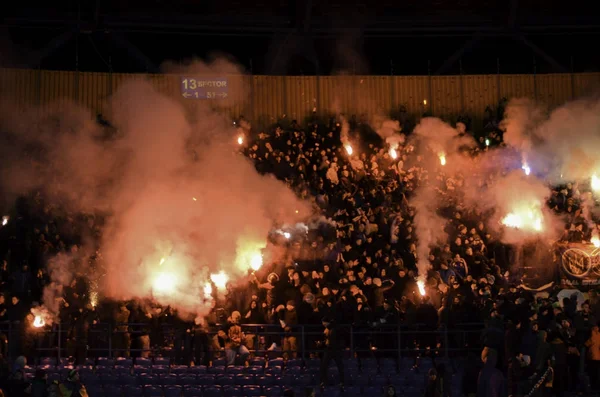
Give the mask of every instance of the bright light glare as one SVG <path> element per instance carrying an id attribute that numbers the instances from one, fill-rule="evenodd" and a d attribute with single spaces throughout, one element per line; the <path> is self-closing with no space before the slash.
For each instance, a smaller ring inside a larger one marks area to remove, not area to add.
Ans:
<path id="1" fill-rule="evenodd" d="M 8 222 L 10 218 L 9 216 L 3 216 L 2 219 L 2 224 L 3 226 L 7 225 Z"/>
<path id="2" fill-rule="evenodd" d="M 206 298 L 209 298 L 212 294 L 212 287 L 211 283 L 207 282 L 204 287 L 204 294 Z"/>
<path id="3" fill-rule="evenodd" d="M 41 315 L 35 315 L 34 321 L 33 322 L 33 326 L 37 328 L 40 328 L 44 326 L 45 325 L 45 321 Z"/>
<path id="4" fill-rule="evenodd" d="M 283 235 L 286 239 L 290 239 L 291 237 L 291 233 L 287 232 L 284 232 L 282 233 Z"/>
<path id="5" fill-rule="evenodd" d="M 241 145 L 243 144 L 244 140 L 243 136 L 239 135 L 241 136 L 238 136 L 237 141 L 238 144 Z"/>
<path id="6" fill-rule="evenodd" d="M 262 267 L 263 263 L 263 259 L 261 254 L 259 253 L 252 255 L 250 262 L 250 266 L 252 270 L 257 271 Z"/>
<path id="7" fill-rule="evenodd" d="M 526 175 L 530 175 L 531 170 L 527 163 L 524 163 L 522 166 L 522 168 L 524 171 Z"/>
<path id="8" fill-rule="evenodd" d="M 440 153 L 439 156 L 440 164 L 443 166 L 447 165 L 446 164 L 446 157 L 444 153 Z"/>
<path id="9" fill-rule="evenodd" d="M 425 296 L 426 294 L 424 281 L 422 280 L 418 280 L 417 283 L 418 289 L 421 296 Z"/>
<path id="10" fill-rule="evenodd" d="M 600 246 L 600 238 L 597 236 L 595 236 L 591 238 L 590 242 L 597 248 L 599 248 Z"/>
<path id="11" fill-rule="evenodd" d="M 424 105 L 427 105 L 427 99 L 424 99 L 423 102 Z"/>
<path id="12" fill-rule="evenodd" d="M 600 191 L 600 177 L 599 179 L 595 173 L 591 178 L 591 186 L 592 190 L 596 191 L 596 192 Z"/>
<path id="13" fill-rule="evenodd" d="M 153 284 L 153 291 L 157 293 L 164 294 L 169 294 L 174 292 L 177 284 L 177 279 L 173 274 L 167 273 L 159 273 L 155 278 Z"/>
<path id="14" fill-rule="evenodd" d="M 485 145 L 488 146 L 490 145 L 490 140 L 486 138 L 485 141 Z"/>
<path id="15" fill-rule="evenodd" d="M 527 210 L 525 211 L 521 210 L 521 211 L 510 213 L 503 218 L 501 222 L 504 225 L 512 228 L 532 231 L 539 232 L 543 230 L 542 217 L 538 210 Z"/>
<path id="16" fill-rule="evenodd" d="M 389 154 L 391 158 L 395 160 L 398 156 L 397 152 L 395 148 L 390 148 Z"/>
<path id="17" fill-rule="evenodd" d="M 211 280 L 215 285 L 218 289 L 224 289 L 226 286 L 229 279 L 227 275 L 222 271 L 220 273 L 212 274 L 211 275 Z"/>
<path id="18" fill-rule="evenodd" d="M 159 265 L 161 265 L 165 262 L 165 258 L 163 258 L 165 257 L 161 258 Z"/>
<path id="19" fill-rule="evenodd" d="M 351 145 L 350 144 L 346 144 L 345 146 L 344 144 L 344 147 L 348 155 L 352 155 L 353 153 L 353 149 Z"/>

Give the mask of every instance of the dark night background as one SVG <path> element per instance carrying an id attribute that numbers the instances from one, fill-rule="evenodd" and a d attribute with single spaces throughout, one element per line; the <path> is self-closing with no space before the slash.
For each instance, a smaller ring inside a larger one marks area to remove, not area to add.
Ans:
<path id="1" fill-rule="evenodd" d="M 351 73 L 389 75 L 460 74 L 522 73 L 587 72 L 598 71 L 600 56 L 597 49 L 600 33 L 599 10 L 589 1 L 448 0 L 368 1 L 259 0 L 255 1 L 194 1 L 176 0 L 122 1 L 104 0 L 47 2 L 26 0 L 5 5 L 0 22 L 0 66 L 107 72 L 156 72 L 165 60 L 184 61 L 194 58 L 206 59 L 215 54 L 231 56 L 249 72 L 260 74 L 314 75 L 346 71 Z"/>

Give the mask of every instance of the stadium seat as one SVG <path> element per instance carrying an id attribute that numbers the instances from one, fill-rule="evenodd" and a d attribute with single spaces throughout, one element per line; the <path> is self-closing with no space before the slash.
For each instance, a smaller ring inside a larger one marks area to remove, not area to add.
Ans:
<path id="1" fill-rule="evenodd" d="M 262 366 L 264 367 L 266 362 L 265 358 L 261 357 L 255 357 L 250 361 L 250 365 L 253 366 Z"/>
<path id="2" fill-rule="evenodd" d="M 146 366 L 134 365 L 132 370 L 126 369 L 128 371 L 134 374 L 145 373 L 149 372 L 153 369 L 149 366 Z M 126 368 L 124 367 L 117 367 L 120 368 Z"/>
<path id="3" fill-rule="evenodd" d="M 168 386 L 164 388 L 164 397 L 180 397 L 182 393 L 182 388 L 179 386 Z"/>
<path id="4" fill-rule="evenodd" d="M 116 385 L 105 385 L 103 389 L 105 395 L 109 395 L 120 396 L 122 392 L 122 388 L 120 386 Z M 137 389 L 135 386 L 131 386 L 131 387 L 126 390 L 128 390 L 131 388 Z M 125 395 L 129 396 L 129 393 Z"/>
<path id="5" fill-rule="evenodd" d="M 105 394 L 104 389 L 98 385 L 90 386 L 91 385 L 86 385 L 86 390 L 88 394 L 89 397 L 103 397 Z M 118 396 L 120 395 L 116 395 L 114 396 Z"/>
<path id="6" fill-rule="evenodd" d="M 243 389 L 243 395 L 247 397 L 258 397 L 262 395 L 261 388 L 257 386 L 254 386 L 250 385 L 248 386 L 244 386 Z"/>
<path id="7" fill-rule="evenodd" d="M 350 397 L 354 397 L 361 396 L 361 388 L 357 386 L 349 386 L 344 389 L 344 396 Z"/>
<path id="8" fill-rule="evenodd" d="M 268 361 L 268 367 L 274 367 L 278 366 L 279 367 L 283 367 L 284 365 L 284 360 L 281 358 L 276 358 Z"/>
<path id="9" fill-rule="evenodd" d="M 226 362 L 225 358 L 220 358 L 213 360 L 212 366 L 214 367 L 217 366 L 226 366 Z"/>
<path id="10" fill-rule="evenodd" d="M 380 374 L 379 374 L 372 377 L 371 376 L 371 380 L 370 384 L 373 386 L 379 387 L 381 388 L 389 383 L 389 380 L 387 376 Z"/>
<path id="11" fill-rule="evenodd" d="M 164 375 L 169 374 L 170 370 L 169 366 L 155 365 L 151 368 L 152 373 L 156 375 Z"/>
<path id="12" fill-rule="evenodd" d="M 238 397 L 242 395 L 242 389 L 240 386 L 228 385 L 223 387 L 223 392 L 226 397 Z"/>
<path id="13" fill-rule="evenodd" d="M 198 380 L 198 377 L 194 375 L 188 374 L 184 375 L 180 375 L 179 378 L 179 384 L 182 385 L 193 385 L 197 384 Z"/>
<path id="14" fill-rule="evenodd" d="M 85 385 L 101 385 L 102 383 L 100 378 L 99 375 L 92 373 L 86 373 L 84 374 L 80 374 L 81 378 Z"/>
<path id="15" fill-rule="evenodd" d="M 113 367 L 101 366 L 96 366 L 95 373 L 98 374 L 112 374 L 113 370 Z"/>
<path id="16" fill-rule="evenodd" d="M 138 397 L 143 396 L 143 388 L 134 386 L 127 386 L 123 388 L 123 395 L 129 397 Z M 106 392 L 106 387 L 105 390 Z"/>
<path id="17" fill-rule="evenodd" d="M 351 385 L 352 385 L 360 387 L 367 387 L 370 381 L 369 376 L 361 373 L 355 375 L 350 377 L 346 377 L 346 381 Z"/>
<path id="18" fill-rule="evenodd" d="M 199 366 L 194 366 L 187 368 L 187 373 L 198 375 L 207 373 L 207 367 L 202 365 L 197 365 Z"/>
<path id="19" fill-rule="evenodd" d="M 341 395 L 341 391 L 339 386 L 327 386 L 323 391 L 322 396 L 331 397 L 338 397 Z M 371 394 L 374 396 L 375 396 L 375 394 Z"/>
<path id="20" fill-rule="evenodd" d="M 186 397 L 201 397 L 204 395 L 203 390 L 199 387 L 190 387 L 188 388 L 184 388 L 183 391 L 183 396 Z"/>
<path id="21" fill-rule="evenodd" d="M 360 360 L 361 368 L 363 371 L 363 373 L 365 369 L 376 368 L 378 368 L 378 364 L 376 359 L 374 358 L 369 357 L 367 358 L 363 358 Z"/>
<path id="22" fill-rule="evenodd" d="M 156 386 L 152 385 L 145 385 L 144 388 L 144 397 L 162 397 L 163 393 L 162 389 Z"/>
<path id="23" fill-rule="evenodd" d="M 268 397 L 277 397 L 282 395 L 282 392 L 281 387 L 277 386 L 271 386 L 273 387 L 269 387 L 264 390 L 264 395 Z"/>
<path id="24" fill-rule="evenodd" d="M 236 385 L 247 386 L 256 384 L 255 383 L 255 377 L 251 375 L 239 374 L 235 376 L 234 381 Z"/>
<path id="25" fill-rule="evenodd" d="M 212 386 L 205 388 L 203 391 L 203 396 L 208 397 L 221 397 L 222 395 L 222 391 L 220 386 Z"/>
<path id="26" fill-rule="evenodd" d="M 135 359 L 135 365 L 137 366 L 141 366 L 148 367 L 152 365 L 152 361 L 148 358 L 139 357 Z"/>
<path id="27" fill-rule="evenodd" d="M 367 387 L 364 387 L 363 390 L 363 395 L 367 396 L 371 396 L 382 395 L 383 390 L 382 389 L 381 387 L 371 386 Z"/>
<path id="28" fill-rule="evenodd" d="M 261 376 L 257 376 L 256 379 L 257 384 L 264 387 L 273 385 L 275 381 L 275 378 L 271 375 L 263 375 Z"/>
<path id="29" fill-rule="evenodd" d="M 285 372 L 287 374 L 296 375 L 304 373 L 303 368 L 302 368 L 298 366 L 294 367 L 286 367 Z"/>
<path id="30" fill-rule="evenodd" d="M 256 375 L 263 374 L 264 372 L 264 367 L 260 366 L 257 366 L 253 365 L 246 370 L 247 373 Z"/>
<path id="31" fill-rule="evenodd" d="M 313 382 L 312 376 L 310 374 L 304 373 L 295 376 L 292 383 L 295 386 L 307 387 L 311 385 Z"/>
<path id="32" fill-rule="evenodd" d="M 160 383 L 163 385 L 179 385 L 179 379 L 178 375 L 174 374 L 169 374 L 161 376 L 160 377 Z"/>
<path id="33" fill-rule="evenodd" d="M 268 366 L 265 370 L 265 372 L 266 374 L 279 375 L 282 373 L 282 367 L 280 366 Z"/>
<path id="34" fill-rule="evenodd" d="M 171 361 L 170 358 L 166 357 L 155 357 L 153 361 L 154 361 L 154 365 L 167 366 L 169 366 Z"/>
<path id="35" fill-rule="evenodd" d="M 289 359 L 286 363 L 286 368 L 291 367 L 303 367 L 303 363 L 302 359 Z"/>
<path id="36" fill-rule="evenodd" d="M 132 368 L 118 365 L 116 365 L 114 369 L 114 373 L 119 376 L 124 376 L 132 374 Z"/>
<path id="37" fill-rule="evenodd" d="M 110 385 L 117 384 L 117 379 L 119 378 L 115 375 L 111 374 L 102 374 L 100 377 L 103 385 Z"/>
<path id="38" fill-rule="evenodd" d="M 112 359 L 107 357 L 99 357 L 97 360 L 97 366 L 109 367 L 113 367 L 115 363 L 116 362 Z"/>
<path id="39" fill-rule="evenodd" d="M 199 375 L 197 378 L 197 382 L 196 384 L 205 386 L 209 386 L 214 385 L 215 381 L 215 379 L 214 375 L 209 374 L 205 374 L 203 375 Z"/>
<path id="40" fill-rule="evenodd" d="M 39 365 L 42 366 L 56 366 L 57 362 L 56 358 L 52 357 L 42 357 L 41 359 L 40 357 Z"/>
<path id="41" fill-rule="evenodd" d="M 224 366 L 214 366 L 210 368 L 209 369 L 208 373 L 220 374 L 224 374 L 226 371 L 226 367 Z"/>
<path id="42" fill-rule="evenodd" d="M 174 374 L 181 375 L 187 374 L 188 368 L 188 366 L 182 365 L 174 365 L 173 367 L 172 365 L 170 372 Z"/>
<path id="43" fill-rule="evenodd" d="M 244 371 L 244 367 L 242 366 L 230 366 L 226 368 L 225 372 L 228 374 L 233 375 L 242 374 Z"/>
<path id="44" fill-rule="evenodd" d="M 96 364 L 96 360 L 93 358 L 88 357 L 88 358 L 85 359 L 84 365 L 87 366 L 92 366 L 92 367 Z"/>
<path id="45" fill-rule="evenodd" d="M 310 359 L 306 361 L 306 367 L 311 368 L 320 368 L 320 359 Z"/>
<path id="46" fill-rule="evenodd" d="M 123 367 L 132 367 L 133 365 L 133 360 L 129 358 L 126 358 L 120 357 L 116 359 L 115 364 Z"/>
<path id="47" fill-rule="evenodd" d="M 223 386 L 228 385 L 234 385 L 234 377 L 230 375 L 225 375 L 217 377 L 216 381 L 219 385 Z"/>
<path id="48" fill-rule="evenodd" d="M 137 383 L 137 379 L 136 377 L 131 375 L 126 375 L 128 376 L 122 376 L 117 379 L 117 383 L 121 385 L 136 385 Z"/>

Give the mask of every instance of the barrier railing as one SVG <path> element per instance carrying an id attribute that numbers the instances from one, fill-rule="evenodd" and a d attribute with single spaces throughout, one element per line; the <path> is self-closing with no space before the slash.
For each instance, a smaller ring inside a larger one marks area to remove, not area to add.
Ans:
<path id="1" fill-rule="evenodd" d="M 218 340 L 218 326 L 189 328 L 170 325 L 153 326 L 145 323 L 127 323 L 119 324 L 99 323 L 91 325 L 87 332 L 82 332 L 73 324 L 56 323 L 50 326 L 36 328 L 29 324 L 17 323 L 0 323 L 0 346 L 2 353 L 12 358 L 21 355 L 32 357 L 75 357 L 82 358 L 105 356 L 111 357 L 124 356 L 169 356 L 182 364 L 200 359 L 211 360 L 232 348 Z M 346 355 L 357 356 L 375 355 L 400 358 L 408 356 L 434 355 L 448 357 L 466 354 L 470 351 L 481 351 L 481 336 L 484 324 L 459 324 L 450 329 L 444 326 L 436 329 L 419 324 L 411 325 L 396 324 L 360 325 L 341 324 L 337 326 L 342 349 Z M 285 332 L 279 325 L 261 324 L 242 324 L 245 339 L 242 343 L 254 355 L 273 355 L 284 354 L 289 357 L 309 358 L 324 352 L 324 328 L 320 325 L 300 325 L 293 327 L 292 332 Z M 149 342 L 144 345 L 140 340 L 142 335 L 149 335 Z M 269 350 L 273 343 L 278 347 Z"/>

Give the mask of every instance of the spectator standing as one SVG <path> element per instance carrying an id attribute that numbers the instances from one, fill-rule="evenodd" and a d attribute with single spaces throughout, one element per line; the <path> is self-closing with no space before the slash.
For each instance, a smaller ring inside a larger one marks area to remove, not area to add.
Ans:
<path id="1" fill-rule="evenodd" d="M 344 382 L 344 369 L 342 357 L 342 350 L 336 324 L 331 318 L 326 317 L 322 321 L 322 323 L 325 328 L 324 332 L 325 340 L 324 342 L 325 346 L 325 351 L 321 361 L 320 374 L 320 382 L 322 389 L 325 385 L 327 380 L 327 375 L 330 362 L 334 360 L 338 368 L 340 379 L 340 387 L 343 388 Z"/>

